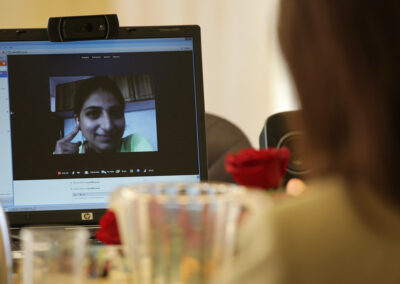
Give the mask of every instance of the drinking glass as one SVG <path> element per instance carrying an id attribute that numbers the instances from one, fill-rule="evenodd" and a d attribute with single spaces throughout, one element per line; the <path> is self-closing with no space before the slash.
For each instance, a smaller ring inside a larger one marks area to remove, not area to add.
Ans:
<path id="1" fill-rule="evenodd" d="M 57 283 L 80 284 L 85 282 L 85 257 L 87 242 L 90 233 L 84 228 L 69 229 L 55 228 L 23 228 L 21 232 L 22 247 L 24 254 L 22 266 L 22 278 L 24 284 L 49 283 Z"/>
<path id="2" fill-rule="evenodd" d="M 86 269 L 87 269 L 87 283 L 103 283 L 111 284 L 115 283 L 122 284 L 126 284 L 131 283 L 130 276 L 131 274 L 129 268 L 126 264 L 126 260 L 122 246 L 118 245 L 90 245 L 88 248 Z"/>
<path id="3" fill-rule="evenodd" d="M 131 267 L 133 283 L 142 284 L 184 284 L 223 283 L 234 257 L 238 234 L 238 227 L 256 199 L 249 194 L 243 187 L 229 184 L 215 183 L 203 183 L 183 184 L 144 184 L 120 188 L 111 195 L 110 206 L 116 214 L 122 241 L 126 250 L 127 258 Z"/>
<path id="4" fill-rule="evenodd" d="M 7 222 L 5 213 L 0 202 L 0 283 L 12 283 L 12 261 L 11 248 L 9 234 L 9 230 Z"/>

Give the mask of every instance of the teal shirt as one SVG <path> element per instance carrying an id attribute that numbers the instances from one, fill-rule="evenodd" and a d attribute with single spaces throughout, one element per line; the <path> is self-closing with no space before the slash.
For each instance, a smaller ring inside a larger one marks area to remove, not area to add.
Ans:
<path id="1" fill-rule="evenodd" d="M 123 138 L 122 139 L 121 147 L 118 152 L 149 152 L 154 151 L 153 147 L 145 137 L 139 134 L 132 134 Z M 84 148 L 85 143 L 83 143 L 79 148 L 79 154 L 84 154 L 85 152 L 85 146 Z"/>

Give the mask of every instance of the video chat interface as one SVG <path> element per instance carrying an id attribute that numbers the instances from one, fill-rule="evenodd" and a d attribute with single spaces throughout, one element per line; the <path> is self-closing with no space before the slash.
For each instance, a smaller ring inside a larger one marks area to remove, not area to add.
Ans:
<path id="1" fill-rule="evenodd" d="M 106 208 L 110 192 L 120 185 L 144 182 L 199 181 L 199 157 L 197 136 L 196 103 L 193 58 L 193 43 L 191 38 L 174 38 L 172 39 L 134 39 L 56 43 L 48 42 L 0 42 L 0 157 L 0 200 L 7 211 L 60 210 L 95 208 Z M 71 81 L 98 76 L 108 76 L 114 78 L 139 78 L 144 74 L 150 75 L 153 91 L 153 97 L 137 97 L 125 112 L 125 118 L 128 112 L 132 114 L 132 118 L 126 120 L 132 132 L 143 132 L 153 147 L 153 151 L 143 152 L 70 155 L 53 155 L 56 141 L 69 133 L 68 121 L 72 121 L 71 110 L 66 107 L 57 113 L 55 98 L 51 96 L 51 83 L 61 78 Z M 135 124 L 142 128 L 136 128 Z"/>

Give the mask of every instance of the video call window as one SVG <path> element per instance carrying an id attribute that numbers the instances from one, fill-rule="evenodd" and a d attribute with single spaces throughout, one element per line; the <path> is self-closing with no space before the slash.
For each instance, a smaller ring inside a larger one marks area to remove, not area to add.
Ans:
<path id="1" fill-rule="evenodd" d="M 96 172 L 83 178 L 97 177 L 97 172 L 105 170 L 126 169 L 131 176 L 131 169 L 155 169 L 149 174 L 160 176 L 199 173 L 197 124 L 196 115 L 196 100 L 192 51 L 180 50 L 167 52 L 133 52 L 119 53 L 111 56 L 110 53 L 89 57 L 84 54 L 33 54 L 8 56 L 10 118 L 13 176 L 13 180 L 42 180 L 58 178 L 75 178 L 76 176 L 59 176 L 59 172 L 86 171 Z M 40 66 L 39 70 L 25 66 Z M 100 122 L 106 125 L 99 127 Z"/>
<path id="2" fill-rule="evenodd" d="M 136 75 L 108 76 L 73 76 L 49 77 L 50 95 L 50 108 L 56 119 L 60 121 L 57 140 L 53 154 L 73 154 L 119 152 L 151 152 L 158 151 L 156 117 L 154 86 L 153 77 L 147 74 L 140 74 Z"/>

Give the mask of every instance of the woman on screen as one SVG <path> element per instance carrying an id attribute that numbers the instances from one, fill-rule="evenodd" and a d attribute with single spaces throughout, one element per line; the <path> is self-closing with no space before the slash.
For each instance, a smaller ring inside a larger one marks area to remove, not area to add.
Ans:
<path id="1" fill-rule="evenodd" d="M 55 149 L 55 154 L 94 153 L 119 152 L 137 152 L 154 151 L 152 146 L 144 137 L 139 134 L 132 134 L 123 138 L 122 137 L 125 130 L 125 117 L 124 112 L 125 104 L 123 96 L 120 90 L 114 81 L 107 77 L 93 77 L 82 82 L 76 93 L 74 108 L 74 116 L 76 127 L 71 133 L 57 141 Z M 71 142 L 80 130 L 86 141 L 75 143 Z"/>

